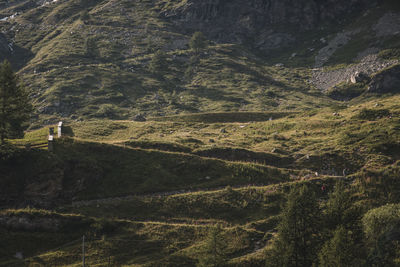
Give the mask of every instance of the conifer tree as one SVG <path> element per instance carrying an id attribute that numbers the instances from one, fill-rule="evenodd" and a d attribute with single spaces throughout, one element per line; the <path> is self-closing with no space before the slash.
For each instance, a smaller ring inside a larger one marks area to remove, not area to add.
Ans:
<path id="1" fill-rule="evenodd" d="M 19 82 L 17 76 L 12 70 L 11 65 L 8 61 L 4 61 L 0 67 L 0 140 L 1 144 L 4 144 L 6 138 L 18 138 L 23 137 L 25 127 L 29 119 L 32 108 L 27 92 L 25 90 Z"/>
<path id="2" fill-rule="evenodd" d="M 167 62 L 167 57 L 165 53 L 163 52 L 164 51 L 158 50 L 153 56 L 150 62 L 149 67 L 149 71 L 154 74 L 161 74 L 168 69 Z"/>
<path id="3" fill-rule="evenodd" d="M 320 220 L 318 201 L 313 191 L 306 186 L 298 188 L 292 188 L 288 196 L 287 204 L 281 216 L 281 221 L 278 227 L 278 236 L 271 254 L 267 258 L 267 266 L 312 266 L 313 262 L 316 258 L 319 244 Z"/>
<path id="4" fill-rule="evenodd" d="M 95 37 L 87 37 L 84 44 L 85 55 L 88 57 L 94 58 L 99 56 L 100 53 L 97 45 L 97 41 L 96 41 Z"/>
<path id="5" fill-rule="evenodd" d="M 339 225 L 347 223 L 350 218 L 348 218 L 350 214 L 348 214 L 350 208 L 351 208 L 352 204 L 349 192 L 346 191 L 344 184 L 342 180 L 338 180 L 335 186 L 335 190 L 331 194 L 327 203 L 326 208 L 326 213 L 325 211 L 326 217 L 327 227 L 332 230 L 335 230 Z"/>
<path id="6" fill-rule="evenodd" d="M 195 32 L 191 38 L 189 44 L 190 48 L 196 52 L 197 53 L 199 53 L 202 49 L 206 49 L 208 45 L 207 39 L 206 38 L 202 32 Z"/>
<path id="7" fill-rule="evenodd" d="M 358 248 L 353 237 L 353 233 L 342 226 L 339 226 L 334 233 L 332 238 L 325 243 L 319 255 L 319 262 L 321 267 L 332 267 L 336 266 L 339 267 L 343 267 L 362 266 L 361 260 L 358 257 Z"/>

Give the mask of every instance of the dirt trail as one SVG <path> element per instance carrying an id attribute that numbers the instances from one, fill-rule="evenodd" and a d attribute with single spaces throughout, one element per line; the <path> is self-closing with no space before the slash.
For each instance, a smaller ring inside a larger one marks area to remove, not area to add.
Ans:
<path id="1" fill-rule="evenodd" d="M 211 188 L 202 188 L 190 190 L 179 190 L 163 192 L 158 192 L 146 194 L 135 194 L 124 196 L 104 198 L 88 200 L 77 201 L 73 201 L 71 204 L 72 207 L 76 208 L 95 205 L 106 204 L 112 204 L 120 202 L 128 202 L 134 200 L 138 198 L 159 197 L 164 197 L 176 195 L 182 195 L 186 194 L 203 192 L 204 193 L 210 193 L 218 191 L 227 187 L 222 185 L 221 187 Z M 276 186 L 276 184 L 270 184 L 266 185 L 244 185 L 233 187 L 231 188 L 236 190 L 241 189 L 246 189 L 246 188 L 255 190 L 260 189 L 266 189 L 271 186 Z M 319 180 L 328 178 L 332 178 L 337 179 L 344 178 L 343 176 L 321 175 L 307 180 Z M 268 192 L 273 193 L 275 190 L 272 189 Z"/>
<path id="2" fill-rule="evenodd" d="M 107 198 L 95 199 L 91 200 L 73 201 L 71 205 L 73 207 L 79 207 L 96 205 L 103 204 L 110 204 L 118 202 L 126 202 L 134 200 L 138 198 L 159 197 L 165 197 L 175 195 L 182 195 L 192 193 L 196 193 L 200 192 L 209 193 L 218 191 L 227 187 L 225 186 L 214 188 L 205 188 L 190 190 L 179 190 L 164 192 L 159 192 L 147 194 L 134 194 L 126 196 L 113 197 Z M 250 185 L 246 186 L 231 187 L 234 189 L 251 188 L 255 189 L 259 189 L 267 187 L 272 185 Z"/>

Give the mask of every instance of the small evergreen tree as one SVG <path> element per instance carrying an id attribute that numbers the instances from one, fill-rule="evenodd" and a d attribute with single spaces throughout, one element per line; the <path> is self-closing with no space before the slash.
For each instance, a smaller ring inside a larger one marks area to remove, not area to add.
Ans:
<path id="1" fill-rule="evenodd" d="M 332 238 L 325 243 L 319 255 L 319 262 L 321 267 L 343 267 L 362 266 L 361 262 L 358 257 L 358 248 L 354 240 L 351 232 L 340 226 L 334 233 Z"/>
<path id="2" fill-rule="evenodd" d="M 97 42 L 95 37 L 87 37 L 84 44 L 85 55 L 88 57 L 95 57 L 99 56 L 99 48 L 98 50 Z"/>
<path id="3" fill-rule="evenodd" d="M 348 223 L 351 220 L 349 212 L 351 208 L 352 204 L 349 192 L 346 191 L 344 184 L 342 180 L 338 180 L 335 186 L 335 190 L 331 194 L 327 203 L 325 212 L 326 218 L 326 225 L 330 230 L 334 230 L 340 225 Z"/>
<path id="4" fill-rule="evenodd" d="M 32 106 L 28 94 L 21 84 L 20 84 L 16 75 L 13 71 L 9 62 L 5 60 L 0 67 L 0 141 L 3 145 L 6 138 L 19 138 L 23 137 L 25 128 L 30 117 L 30 113 L 32 112 Z"/>
<path id="5" fill-rule="evenodd" d="M 270 254 L 267 258 L 267 266 L 311 266 L 316 258 L 319 244 L 319 240 L 318 236 L 320 231 L 320 227 L 319 223 L 320 217 L 320 213 L 318 201 L 314 193 L 306 185 L 299 188 L 292 188 L 288 196 L 287 204 L 281 215 L 281 221 L 278 227 L 278 237 Z"/>
<path id="6" fill-rule="evenodd" d="M 331 194 L 326 204 L 324 216 L 325 226 L 323 233 L 326 241 L 319 255 L 319 259 L 322 266 L 351 266 L 352 263 L 357 263 L 355 267 L 365 255 L 365 250 L 363 244 L 363 237 L 362 226 L 360 220 L 362 215 L 362 211 L 359 206 L 354 206 L 352 200 L 350 191 L 346 190 L 343 180 L 338 180 L 335 185 L 335 189 Z M 337 253 L 341 258 L 334 259 L 334 254 Z M 351 259 L 345 259 L 345 255 L 351 255 Z M 346 241 L 350 246 L 345 245 Z M 336 265 L 340 263 L 341 265 Z"/>
<path id="7" fill-rule="evenodd" d="M 198 53 L 202 50 L 207 48 L 208 46 L 208 42 L 202 32 L 195 32 L 191 38 L 189 44 L 190 48 L 196 52 L 197 53 Z"/>
<path id="8" fill-rule="evenodd" d="M 154 74 L 161 74 L 167 70 L 168 68 L 167 61 L 167 57 L 165 53 L 163 51 L 159 50 L 153 55 L 153 56 L 150 62 L 149 67 L 149 71 Z"/>
<path id="9" fill-rule="evenodd" d="M 222 235 L 224 231 L 220 225 L 216 225 L 210 229 L 209 233 L 202 250 L 197 267 L 218 267 L 222 266 L 226 263 L 227 259 L 226 251 L 227 245 L 226 241 Z"/>

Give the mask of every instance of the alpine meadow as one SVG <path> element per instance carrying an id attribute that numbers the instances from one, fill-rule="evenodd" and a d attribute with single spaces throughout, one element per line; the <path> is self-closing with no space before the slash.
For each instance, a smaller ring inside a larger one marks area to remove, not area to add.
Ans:
<path id="1" fill-rule="evenodd" d="M 0 0 L 0 267 L 74 266 L 213 267 L 400 267 L 400 0 Z"/>

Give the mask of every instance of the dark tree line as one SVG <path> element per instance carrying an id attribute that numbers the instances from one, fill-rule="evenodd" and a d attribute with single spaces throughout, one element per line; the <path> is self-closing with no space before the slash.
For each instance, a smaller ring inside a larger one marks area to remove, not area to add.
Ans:
<path id="1" fill-rule="evenodd" d="M 321 203 L 310 186 L 293 187 L 288 195 L 287 203 L 282 213 L 277 235 L 271 249 L 267 252 L 266 266 L 297 267 L 313 266 L 336 267 L 367 266 L 398 266 L 400 258 L 400 204 L 391 204 L 372 209 L 365 213 L 365 206 L 355 204 L 351 192 L 347 189 L 342 181 L 338 181 L 333 192 L 329 196 L 327 203 Z"/>
<path id="2" fill-rule="evenodd" d="M 8 61 L 4 61 L 0 67 L 0 141 L 3 145 L 6 139 L 19 138 L 23 137 L 24 131 L 29 121 L 31 110 L 32 112 L 32 106 L 27 92 L 19 81 L 17 76 L 13 71 L 11 65 Z"/>

